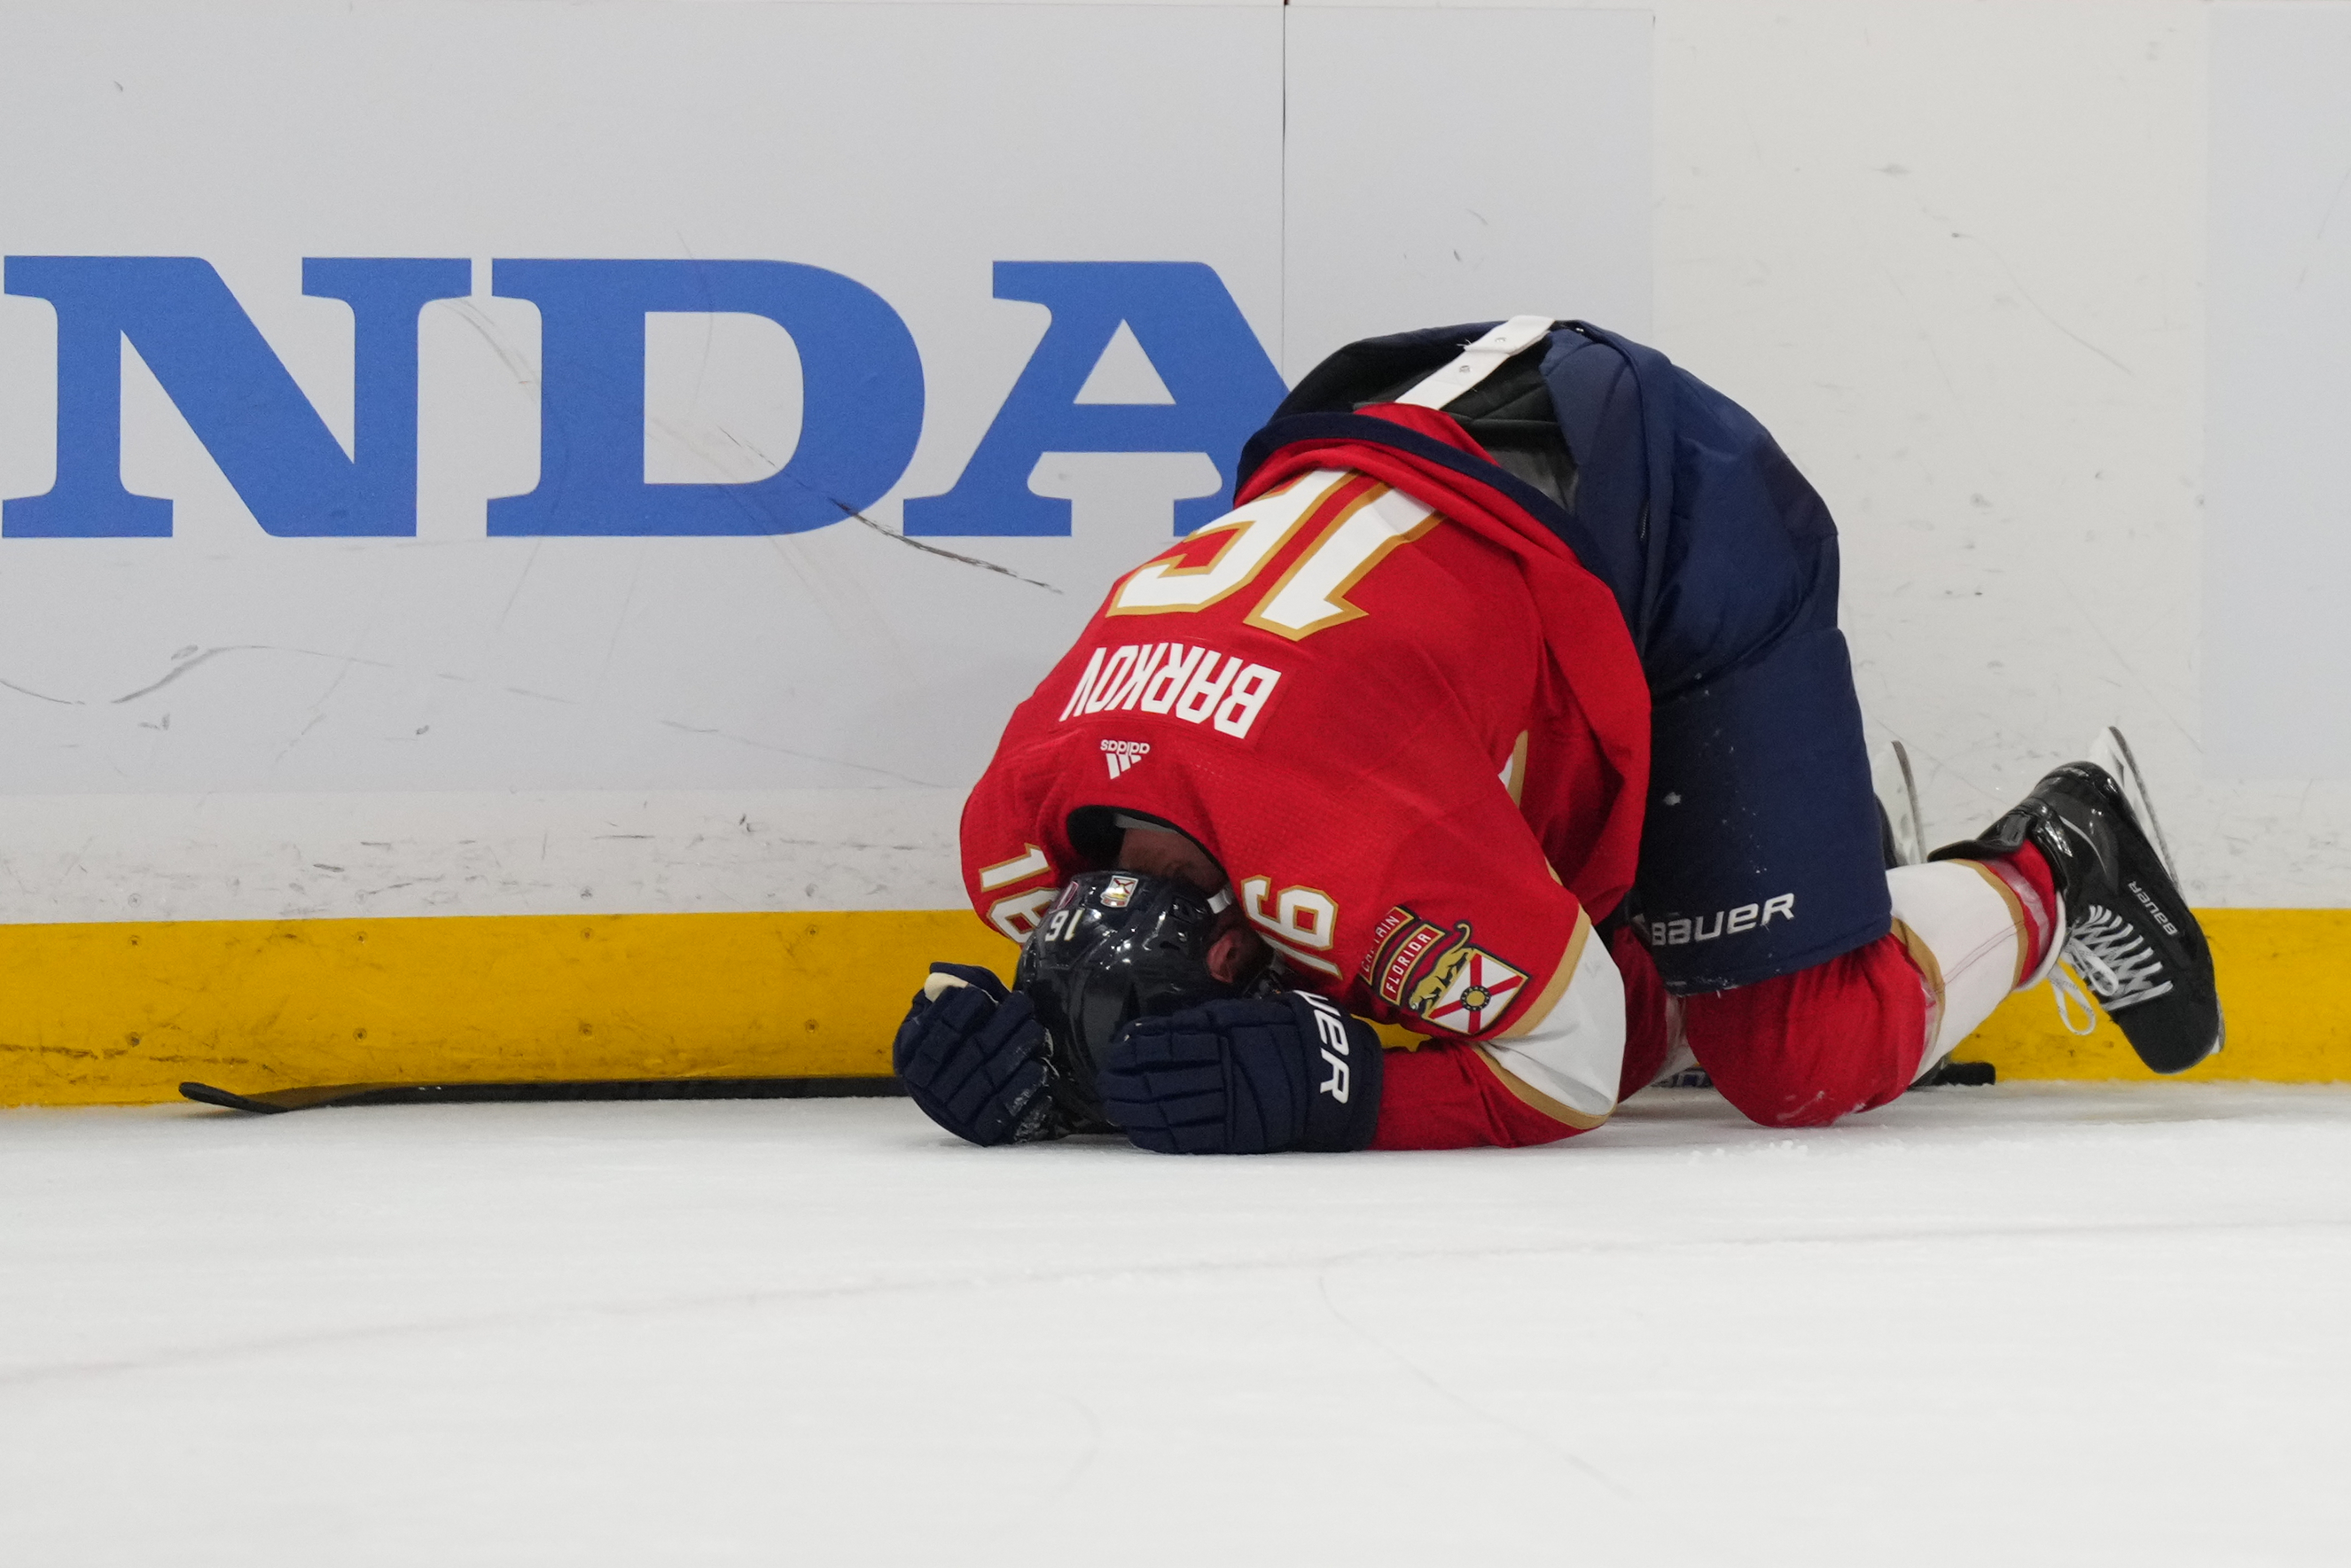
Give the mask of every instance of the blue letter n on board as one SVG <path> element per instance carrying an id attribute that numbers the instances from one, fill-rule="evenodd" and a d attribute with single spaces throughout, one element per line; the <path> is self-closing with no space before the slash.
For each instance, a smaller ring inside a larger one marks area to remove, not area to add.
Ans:
<path id="1" fill-rule="evenodd" d="M 261 528 L 276 536 L 400 536 L 415 534 L 417 319 L 425 303 L 470 292 L 470 263 L 463 259 L 308 259 L 302 266 L 305 295 L 345 300 L 353 313 L 355 340 L 354 454 L 349 457 L 209 262 L 191 257 L 11 256 L 5 260 L 5 292 L 50 301 L 57 319 L 57 469 L 52 489 L 41 496 L 7 499 L 0 512 L 0 531 L 10 537 L 165 537 L 172 533 L 172 502 L 128 493 L 120 480 L 121 344 L 128 339 Z"/>

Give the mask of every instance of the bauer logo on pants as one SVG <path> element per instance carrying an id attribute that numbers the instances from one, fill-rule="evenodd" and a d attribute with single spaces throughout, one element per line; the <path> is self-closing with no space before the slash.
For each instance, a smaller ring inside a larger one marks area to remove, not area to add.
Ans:
<path id="1" fill-rule="evenodd" d="M 1782 894 L 1759 903 L 1747 904 L 1703 917 L 1634 918 L 1635 927 L 1645 933 L 1648 945 L 1658 947 L 1702 943 L 1766 926 L 1777 918 L 1795 919 L 1795 894 Z"/>

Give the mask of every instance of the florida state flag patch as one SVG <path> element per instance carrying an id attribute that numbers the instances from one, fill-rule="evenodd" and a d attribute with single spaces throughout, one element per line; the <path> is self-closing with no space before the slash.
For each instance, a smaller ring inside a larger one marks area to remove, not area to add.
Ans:
<path id="1" fill-rule="evenodd" d="M 1378 923 L 1362 969 L 1363 979 L 1385 1000 L 1448 1032 L 1477 1036 L 1499 1023 L 1525 983 L 1527 975 L 1473 944 L 1471 923 L 1459 921 L 1448 928 L 1435 925 L 1399 904 Z"/>

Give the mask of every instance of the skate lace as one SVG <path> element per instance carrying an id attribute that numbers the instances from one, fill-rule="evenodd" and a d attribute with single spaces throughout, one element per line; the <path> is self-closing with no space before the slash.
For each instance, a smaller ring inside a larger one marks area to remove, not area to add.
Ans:
<path id="1" fill-rule="evenodd" d="M 2052 970 L 2048 977 L 2055 1005 L 2063 1026 L 2068 1033 L 2077 1036 L 2088 1036 L 2095 1031 L 2096 1014 L 2089 994 L 2069 970 L 2061 967 Z M 2081 1019 L 2077 1025 L 2074 1009 L 2079 1007 Z"/>
<path id="2" fill-rule="evenodd" d="M 2174 988 L 2171 981 L 2162 978 L 2163 963 L 2144 935 L 2119 915 L 2091 904 L 2067 933 L 2064 956 L 2079 977 L 2078 982 L 2062 969 L 2052 971 L 2052 987 L 2061 1021 L 2070 1033 L 2085 1036 L 2094 1030 L 2096 1019 L 2089 1006 L 2093 995 L 2107 1011 L 2168 994 Z M 2084 1022 L 2077 1028 L 2072 1009 L 2080 1005 Z"/>

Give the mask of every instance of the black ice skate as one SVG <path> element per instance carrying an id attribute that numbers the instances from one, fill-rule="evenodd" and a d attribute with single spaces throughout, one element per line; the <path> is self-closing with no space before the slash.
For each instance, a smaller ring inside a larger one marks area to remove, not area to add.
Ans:
<path id="1" fill-rule="evenodd" d="M 1976 839 L 1938 848 L 1930 859 L 1980 859 L 2012 853 L 2028 841 L 2041 851 L 2053 871 L 2061 901 L 2062 955 L 2149 1068 L 2161 1074 L 2183 1071 L 2221 1048 L 2224 1027 L 2208 942 L 2180 894 L 2139 770 L 2119 731 L 2108 728 L 2092 747 L 2092 759 L 2064 765 L 2043 777 L 2026 799 Z M 2072 1025 L 2061 983 L 2058 1006 Z"/>

